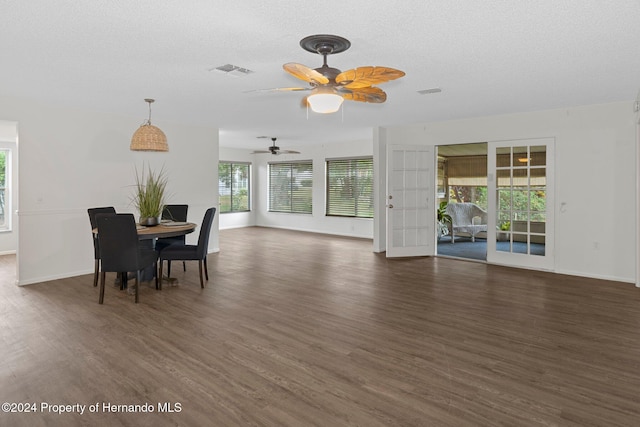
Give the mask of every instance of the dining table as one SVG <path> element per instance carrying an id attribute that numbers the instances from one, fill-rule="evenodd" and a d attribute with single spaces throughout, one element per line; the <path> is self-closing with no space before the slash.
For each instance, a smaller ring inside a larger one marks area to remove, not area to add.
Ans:
<path id="1" fill-rule="evenodd" d="M 154 226 L 143 226 L 136 223 L 136 228 L 139 240 L 153 240 L 159 238 L 170 237 L 174 237 L 188 234 L 193 232 L 197 226 L 197 224 L 188 222 L 163 221 L 159 224 Z M 97 234 L 98 233 L 98 229 L 94 228 L 92 233 Z"/>
<path id="2" fill-rule="evenodd" d="M 140 240 L 152 240 L 157 238 L 174 237 L 188 234 L 193 232 L 197 225 L 194 223 L 188 222 L 166 221 L 161 221 L 160 224 L 153 226 L 144 226 L 137 224 L 136 227 L 138 236 Z"/>
<path id="3" fill-rule="evenodd" d="M 182 222 L 167 220 L 163 220 L 155 226 L 144 226 L 136 224 L 137 233 L 142 246 L 150 248 L 154 248 L 156 239 L 159 238 L 180 236 L 192 233 L 196 229 L 197 224 L 189 222 Z M 157 272 L 154 268 L 143 270 L 141 280 L 146 282 L 152 280 Z M 122 280 L 121 287 L 127 289 L 128 274 L 124 273 L 116 280 Z M 175 279 L 168 278 L 160 278 L 174 284 Z M 98 229 L 94 228 L 92 233 L 97 234 Z"/>
<path id="4" fill-rule="evenodd" d="M 166 220 L 162 220 L 160 223 L 154 226 L 144 226 L 136 224 L 137 231 L 139 240 L 141 240 L 141 245 L 147 245 L 151 248 L 155 247 L 155 242 L 157 238 L 173 237 L 180 236 L 192 233 L 195 229 L 197 225 L 195 223 Z M 148 281 L 154 279 L 158 273 L 155 269 L 152 271 L 142 271 L 142 281 Z M 176 278 L 166 277 L 161 277 L 160 280 L 165 281 L 170 285 L 174 285 L 178 282 Z"/>

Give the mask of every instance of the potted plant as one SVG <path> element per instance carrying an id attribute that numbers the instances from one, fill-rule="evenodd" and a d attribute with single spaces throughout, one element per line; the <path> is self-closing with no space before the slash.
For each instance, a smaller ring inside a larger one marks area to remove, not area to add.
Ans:
<path id="1" fill-rule="evenodd" d="M 511 225 L 510 221 L 504 221 L 499 225 L 499 230 L 497 234 L 497 239 L 498 241 L 502 241 L 509 240 L 509 233 L 511 229 Z"/>
<path id="2" fill-rule="evenodd" d="M 451 215 L 447 214 L 446 209 L 448 204 L 447 201 L 442 201 L 439 205 L 437 209 L 437 234 L 439 240 L 441 237 L 449 234 L 449 226 L 452 222 Z"/>
<path id="3" fill-rule="evenodd" d="M 136 180 L 135 193 L 133 197 L 133 201 L 140 214 L 139 223 L 146 226 L 151 226 L 159 224 L 163 207 L 165 203 L 165 191 L 167 183 L 167 178 L 163 168 L 158 172 L 154 172 L 148 165 L 146 174 L 143 165 L 142 173 L 139 175 L 136 168 Z"/>

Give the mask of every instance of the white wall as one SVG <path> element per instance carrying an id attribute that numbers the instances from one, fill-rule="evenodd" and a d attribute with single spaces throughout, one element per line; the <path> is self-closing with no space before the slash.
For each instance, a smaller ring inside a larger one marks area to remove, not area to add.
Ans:
<path id="1" fill-rule="evenodd" d="M 274 156 L 270 154 L 264 154 L 254 155 L 254 195 L 255 225 L 269 227 L 281 228 L 373 239 L 373 219 L 334 217 L 325 216 L 325 160 L 332 158 L 367 156 L 373 156 L 373 139 L 365 141 L 356 141 L 348 143 L 329 143 L 313 147 L 302 147 L 288 146 L 283 148 L 301 151 L 299 155 L 286 155 Z M 293 160 L 313 160 L 313 214 L 292 214 L 268 212 L 268 162 L 275 161 L 290 161 Z"/>
<path id="2" fill-rule="evenodd" d="M 4 121 L 0 120 L 0 148 L 10 149 L 12 154 L 11 158 L 11 162 L 7 165 L 11 174 L 6 177 L 6 183 L 9 197 L 5 199 L 6 209 L 5 215 L 9 220 L 11 224 L 11 229 L 6 231 L 0 231 L 0 255 L 15 253 L 17 249 L 17 216 L 16 212 L 18 205 L 17 191 L 11 191 L 17 189 L 18 170 L 17 165 L 18 153 L 17 148 L 17 123 L 9 121 Z"/>
<path id="3" fill-rule="evenodd" d="M 374 237 L 374 220 L 325 217 L 324 159 L 369 155 L 380 156 L 387 144 L 400 143 L 432 145 L 527 138 L 552 137 L 556 139 L 556 272 L 631 282 L 635 282 L 636 248 L 636 122 L 631 102 L 627 102 L 380 129 L 370 140 L 310 147 L 286 147 L 302 151 L 301 155 L 281 155 L 276 160 L 312 159 L 314 164 L 313 215 L 268 213 L 267 192 L 267 163 L 275 159 L 270 155 L 249 155 L 248 151 L 218 150 L 218 128 L 187 126 L 176 123 L 154 123 L 165 131 L 169 140 L 170 153 L 139 153 L 128 151 L 130 137 L 140 123 L 140 117 L 127 117 L 41 104 L 27 99 L 0 98 L 0 119 L 19 123 L 19 193 L 18 242 L 19 284 L 26 284 L 93 272 L 93 251 L 86 208 L 112 204 L 119 212 L 134 212 L 129 200 L 134 179 L 134 167 L 147 162 L 153 167 L 164 167 L 169 175 L 170 203 L 189 203 L 189 221 L 200 222 L 206 208 L 218 205 L 217 166 L 219 159 L 249 161 L 253 164 L 253 212 L 247 215 L 216 217 L 210 243 L 210 251 L 218 251 L 218 222 L 224 227 L 255 225 L 370 238 Z M 381 179 L 376 179 L 377 213 L 384 194 Z M 190 242 L 197 241 L 197 232 L 187 236 Z M 383 229 L 378 221 L 376 233 Z M 384 237 L 377 242 L 382 247 Z"/>
<path id="4" fill-rule="evenodd" d="M 169 203 L 189 203 L 189 220 L 200 224 L 206 208 L 217 205 L 218 128 L 187 126 L 168 122 L 156 123 L 167 135 L 170 151 L 166 153 L 130 152 L 129 145 L 131 136 L 140 124 L 140 117 L 122 117 L 94 111 L 80 110 L 42 104 L 26 99 L 0 98 L 0 118 L 18 122 L 20 151 L 19 166 L 19 199 L 18 278 L 19 284 L 28 284 L 93 272 L 93 250 L 87 208 L 101 206 L 115 206 L 118 212 L 135 212 L 130 200 L 132 185 L 135 181 L 135 167 L 141 168 L 144 162 L 154 168 L 164 167 L 169 177 Z M 210 242 L 210 252 L 218 250 L 217 214 Z M 198 231 L 186 237 L 189 242 L 196 243 Z"/>
<path id="5" fill-rule="evenodd" d="M 288 229 L 373 239 L 373 220 L 369 219 L 334 217 L 326 217 L 325 212 L 325 160 L 332 158 L 369 156 L 373 155 L 373 141 L 356 141 L 348 143 L 329 143 L 314 147 L 303 147 L 289 146 L 285 148 L 300 151 L 300 155 L 283 155 L 275 156 L 268 154 L 251 154 L 252 150 L 235 149 L 220 147 L 220 161 L 235 161 L 251 163 L 252 176 L 251 187 L 251 212 L 233 213 L 220 214 L 220 229 L 226 229 L 251 226 L 259 226 Z M 313 197 L 314 203 L 312 215 L 278 213 L 268 212 L 268 163 L 274 161 L 295 161 L 297 160 L 312 160 L 314 169 L 313 178 Z"/>
<path id="6" fill-rule="evenodd" d="M 636 246 L 636 130 L 633 101 L 562 109 L 387 128 L 384 144 L 422 144 L 433 145 L 552 137 L 556 140 L 555 272 L 630 282 L 635 282 Z"/>

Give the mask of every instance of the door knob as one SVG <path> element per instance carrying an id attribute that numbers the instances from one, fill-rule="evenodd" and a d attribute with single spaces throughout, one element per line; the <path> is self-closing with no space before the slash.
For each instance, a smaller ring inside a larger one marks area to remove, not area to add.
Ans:
<path id="1" fill-rule="evenodd" d="M 391 204 L 388 205 L 389 208 L 393 208 L 393 205 Z"/>

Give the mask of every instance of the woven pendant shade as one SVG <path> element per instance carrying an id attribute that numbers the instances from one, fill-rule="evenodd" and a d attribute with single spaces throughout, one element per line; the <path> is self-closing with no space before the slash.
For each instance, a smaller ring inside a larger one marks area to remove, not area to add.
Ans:
<path id="1" fill-rule="evenodd" d="M 151 105 L 154 101 L 154 99 L 144 99 L 149 105 L 149 119 L 138 128 L 132 137 L 130 146 L 130 150 L 135 151 L 152 151 L 167 152 L 168 150 L 167 138 L 162 130 L 155 126 L 151 125 Z"/>
<path id="2" fill-rule="evenodd" d="M 143 124 L 136 131 L 132 137 L 131 141 L 130 150 L 135 151 L 160 151 L 164 152 L 168 151 L 167 139 L 163 131 L 157 127 L 150 124 Z"/>

